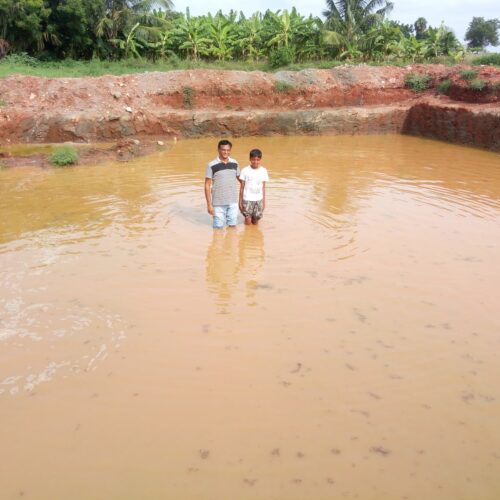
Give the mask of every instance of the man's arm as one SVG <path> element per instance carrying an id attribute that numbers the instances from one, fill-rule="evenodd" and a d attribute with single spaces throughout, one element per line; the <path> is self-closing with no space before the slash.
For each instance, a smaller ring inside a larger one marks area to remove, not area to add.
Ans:
<path id="1" fill-rule="evenodd" d="M 207 210 L 210 215 L 213 215 L 214 213 L 212 202 L 212 194 L 211 190 L 212 186 L 212 179 L 208 178 L 205 178 L 205 183 L 204 188 L 207 205 Z"/>

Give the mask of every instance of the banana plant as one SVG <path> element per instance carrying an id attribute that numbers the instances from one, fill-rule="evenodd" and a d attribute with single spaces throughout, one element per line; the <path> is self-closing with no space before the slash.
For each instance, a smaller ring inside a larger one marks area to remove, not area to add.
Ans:
<path id="1" fill-rule="evenodd" d="M 237 30 L 237 45 L 243 57 L 249 61 L 257 61 L 264 56 L 263 45 L 263 17 L 261 13 L 254 13 L 248 20 L 241 12 Z"/>
<path id="2" fill-rule="evenodd" d="M 208 51 L 220 61 L 224 61 L 233 57 L 235 44 L 234 40 L 235 32 L 235 28 L 233 23 L 223 15 L 219 10 L 215 16 L 208 14 L 209 37 L 211 45 Z"/>
<path id="3" fill-rule="evenodd" d="M 190 14 L 189 7 L 186 10 L 186 15 L 180 18 L 175 34 L 179 41 L 179 49 L 184 50 L 192 59 L 197 60 L 203 55 L 209 55 L 210 40 L 207 35 L 207 31 L 206 23 L 202 17 L 192 17 Z"/>
<path id="4" fill-rule="evenodd" d="M 280 15 L 280 11 L 275 12 L 268 11 L 270 23 L 271 23 L 270 27 L 272 31 L 273 35 L 266 44 L 270 47 L 275 46 L 281 47 L 280 46 L 288 47 L 291 43 L 293 38 L 293 30 L 292 19 L 287 9 L 285 9 Z"/>
<path id="5" fill-rule="evenodd" d="M 110 41 L 118 46 L 124 53 L 125 58 L 133 57 L 141 59 L 141 56 L 138 49 L 143 49 L 146 45 L 137 39 L 137 30 L 140 26 L 140 23 L 136 23 L 131 29 L 124 39 L 111 39 Z"/>

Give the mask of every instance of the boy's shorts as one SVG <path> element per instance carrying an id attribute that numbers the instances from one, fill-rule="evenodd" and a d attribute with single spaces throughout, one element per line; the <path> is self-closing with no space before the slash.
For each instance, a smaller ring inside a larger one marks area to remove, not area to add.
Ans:
<path id="1" fill-rule="evenodd" d="M 246 219 L 246 217 L 250 217 L 254 220 L 258 220 L 262 218 L 263 212 L 263 200 L 253 201 L 243 200 L 243 208 L 242 213 Z"/>

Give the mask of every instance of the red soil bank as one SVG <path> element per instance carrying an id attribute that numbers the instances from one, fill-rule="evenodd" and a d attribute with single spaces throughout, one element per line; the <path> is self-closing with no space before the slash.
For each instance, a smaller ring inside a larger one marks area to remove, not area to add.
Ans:
<path id="1" fill-rule="evenodd" d="M 475 68 L 486 83 L 484 91 L 472 91 L 459 72 L 463 67 L 449 67 L 441 65 L 416 65 L 403 68 L 373 66 L 341 66 L 330 70 L 284 71 L 275 73 L 203 70 L 160 72 L 123 76 L 109 76 L 94 78 L 46 78 L 11 76 L 0 80 L 0 141 L 5 142 L 55 142 L 68 141 L 87 142 L 128 137 L 165 136 L 192 137 L 204 135 L 303 134 L 410 133 L 500 150 L 500 111 L 499 96 L 500 70 L 492 68 Z M 430 76 L 431 89 L 417 95 L 405 86 L 405 76 L 413 72 L 424 73 Z M 448 96 L 438 96 L 434 87 L 444 80 L 451 80 Z"/>

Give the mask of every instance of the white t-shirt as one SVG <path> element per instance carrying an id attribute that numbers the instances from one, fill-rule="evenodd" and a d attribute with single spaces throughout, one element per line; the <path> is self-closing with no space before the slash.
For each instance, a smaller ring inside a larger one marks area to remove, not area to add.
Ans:
<path id="1" fill-rule="evenodd" d="M 268 173 L 266 168 L 262 166 L 254 169 L 249 165 L 242 169 L 240 175 L 240 180 L 244 181 L 245 183 L 243 195 L 243 199 L 249 201 L 259 201 L 263 199 L 263 182 L 269 181 Z"/>

